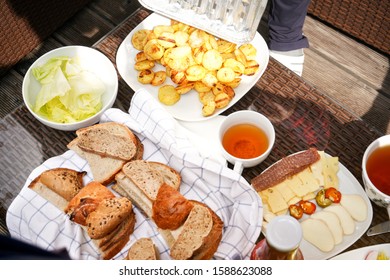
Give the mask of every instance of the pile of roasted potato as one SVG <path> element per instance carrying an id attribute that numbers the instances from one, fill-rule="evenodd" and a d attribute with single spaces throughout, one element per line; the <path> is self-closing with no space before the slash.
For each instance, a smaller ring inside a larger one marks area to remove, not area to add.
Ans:
<path id="1" fill-rule="evenodd" d="M 259 65 L 256 61 L 256 48 L 251 44 L 244 44 L 240 46 L 222 39 L 218 39 L 204 31 L 190 26 L 177 21 L 171 20 L 170 25 L 157 25 L 152 30 L 142 29 L 135 32 L 131 39 L 134 48 L 140 51 L 136 54 L 134 67 L 138 72 L 138 81 L 143 84 L 149 84 L 160 87 L 158 91 L 158 98 L 164 105 L 172 105 L 179 101 L 182 94 L 186 94 L 193 89 L 198 93 L 200 101 L 203 105 L 202 110 L 202 116 L 209 116 L 214 114 L 215 110 L 227 106 L 235 95 L 234 88 L 240 84 L 242 75 L 252 76 L 259 70 Z M 165 71 L 152 71 L 156 63 L 165 67 Z M 175 85 L 164 85 L 167 77 L 173 81 Z"/>

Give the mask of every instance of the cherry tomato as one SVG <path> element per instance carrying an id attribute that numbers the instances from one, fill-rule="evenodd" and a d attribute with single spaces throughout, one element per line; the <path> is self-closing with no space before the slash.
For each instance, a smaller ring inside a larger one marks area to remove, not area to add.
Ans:
<path id="1" fill-rule="evenodd" d="M 310 201 L 302 200 L 298 202 L 298 205 L 302 208 L 304 213 L 309 215 L 313 214 L 316 210 L 316 205 Z"/>
<path id="2" fill-rule="evenodd" d="M 301 207 L 298 205 L 294 204 L 289 206 L 289 212 L 291 216 L 297 219 L 300 219 L 303 215 L 303 211 L 302 207 Z"/>
<path id="3" fill-rule="evenodd" d="M 321 189 L 317 194 L 315 198 L 318 205 L 323 208 L 328 206 L 332 204 L 332 201 L 328 198 L 325 197 L 325 189 Z"/>
<path id="4" fill-rule="evenodd" d="M 326 189 L 325 193 L 325 197 L 329 199 L 334 203 L 339 203 L 341 200 L 342 195 L 340 191 L 333 187 L 329 187 L 331 188 Z"/>

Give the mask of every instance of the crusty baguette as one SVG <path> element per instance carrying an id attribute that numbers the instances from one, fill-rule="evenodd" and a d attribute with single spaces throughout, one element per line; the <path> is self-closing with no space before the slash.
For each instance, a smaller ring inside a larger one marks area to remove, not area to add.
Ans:
<path id="1" fill-rule="evenodd" d="M 68 203 L 83 187 L 83 177 L 87 173 L 83 171 L 81 172 L 66 168 L 53 168 L 43 172 L 36 178 L 30 183 L 29 188 L 33 190 L 49 201 L 61 210 L 64 210 Z"/>
<path id="2" fill-rule="evenodd" d="M 156 247 L 153 242 L 151 238 L 140 238 L 131 246 L 126 257 L 127 260 L 157 260 L 158 258 L 158 253 Z"/>

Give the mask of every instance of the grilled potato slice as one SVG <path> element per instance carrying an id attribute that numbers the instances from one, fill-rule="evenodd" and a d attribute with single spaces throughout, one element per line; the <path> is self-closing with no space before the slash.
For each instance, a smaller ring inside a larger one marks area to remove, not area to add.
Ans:
<path id="1" fill-rule="evenodd" d="M 174 28 L 170 25 L 157 25 L 153 28 L 153 32 L 157 38 L 164 32 L 174 33 L 175 32 Z"/>
<path id="2" fill-rule="evenodd" d="M 185 72 L 184 71 L 180 71 L 172 70 L 170 72 L 170 77 L 173 82 L 177 84 L 182 84 L 187 81 Z"/>
<path id="3" fill-rule="evenodd" d="M 221 67 L 217 72 L 217 78 L 220 82 L 224 83 L 228 83 L 233 81 L 235 78 L 235 73 L 232 68 L 225 67 Z"/>
<path id="4" fill-rule="evenodd" d="M 233 53 L 236 48 L 236 44 L 235 44 L 231 42 L 226 41 L 226 40 L 221 39 L 217 41 L 218 45 L 218 51 L 221 53 Z"/>
<path id="5" fill-rule="evenodd" d="M 240 62 L 235 59 L 230 58 L 226 60 L 225 60 L 223 64 L 224 67 L 231 68 L 238 76 L 243 74 L 245 70 L 245 65 L 244 65 Z"/>
<path id="6" fill-rule="evenodd" d="M 198 94 L 200 101 L 203 105 L 207 105 L 208 103 L 212 101 L 213 103 L 215 99 L 215 95 L 211 92 L 213 91 L 209 91 L 207 92 L 201 92 Z M 215 106 L 215 103 L 214 104 Z"/>
<path id="7" fill-rule="evenodd" d="M 215 107 L 218 109 L 226 107 L 229 104 L 230 100 L 229 96 L 225 93 L 221 93 L 215 96 Z"/>
<path id="8" fill-rule="evenodd" d="M 151 83 L 153 86 L 157 86 L 161 85 L 165 82 L 166 78 L 167 75 L 165 71 L 158 71 L 154 73 L 154 77 L 151 82 Z"/>
<path id="9" fill-rule="evenodd" d="M 196 81 L 194 85 L 194 88 L 198 93 L 207 92 L 211 91 L 211 87 L 209 87 L 206 85 L 201 81 Z"/>
<path id="10" fill-rule="evenodd" d="M 188 81 L 198 81 L 202 79 L 206 75 L 207 71 L 203 66 L 199 65 L 193 65 L 189 67 L 188 67 L 185 73 L 186 73 L 186 77 Z"/>
<path id="11" fill-rule="evenodd" d="M 187 32 L 180 30 L 179 30 L 174 33 L 174 39 L 176 43 L 176 46 L 183 46 L 187 44 L 188 43 L 189 35 Z"/>
<path id="12" fill-rule="evenodd" d="M 205 42 L 207 37 L 206 33 L 202 30 L 198 29 L 196 29 L 190 34 L 188 42 L 190 47 L 193 48 L 197 48 L 202 46 Z"/>
<path id="13" fill-rule="evenodd" d="M 254 60 L 256 59 L 257 51 L 255 47 L 252 44 L 248 43 L 246 44 L 241 45 L 238 49 L 242 51 L 244 54 L 247 60 Z"/>
<path id="14" fill-rule="evenodd" d="M 152 81 L 155 75 L 153 71 L 149 69 L 146 69 L 139 72 L 137 78 L 140 83 L 145 84 L 150 84 Z"/>
<path id="15" fill-rule="evenodd" d="M 158 39 L 152 39 L 147 42 L 144 47 L 144 52 L 146 56 L 149 60 L 158 60 L 162 57 L 163 57 L 165 51 L 164 47 L 159 44 Z"/>
<path id="16" fill-rule="evenodd" d="M 176 90 L 174 86 L 170 85 L 165 85 L 161 87 L 160 87 L 158 91 L 158 98 L 160 102 L 166 105 L 170 105 L 169 106 L 173 105 L 179 101 L 180 99 L 180 95 Z"/>
<path id="17" fill-rule="evenodd" d="M 194 87 L 194 83 L 192 82 L 187 82 L 189 83 L 184 83 L 180 85 L 175 88 L 177 93 L 181 95 L 185 94 L 192 90 Z"/>
<path id="18" fill-rule="evenodd" d="M 211 88 L 215 86 L 218 82 L 217 76 L 217 72 L 215 71 L 211 71 L 207 73 L 206 74 L 202 80 L 203 83 L 207 86 Z"/>
<path id="19" fill-rule="evenodd" d="M 148 35 L 153 32 L 150 30 L 144 29 L 140 29 L 134 33 L 131 39 L 132 44 L 137 50 L 141 50 L 142 51 L 148 39 Z"/>
<path id="20" fill-rule="evenodd" d="M 209 116 L 213 115 L 215 111 L 216 107 L 216 105 L 214 101 L 212 101 L 208 102 L 209 103 L 203 105 L 202 110 L 202 115 L 206 117 Z"/>
<path id="21" fill-rule="evenodd" d="M 134 66 L 135 70 L 140 71 L 148 69 L 152 69 L 155 65 L 155 62 L 150 60 L 141 60 L 143 61 L 139 61 L 134 64 Z"/>
<path id="22" fill-rule="evenodd" d="M 211 49 L 206 52 L 203 57 L 202 64 L 206 69 L 211 71 L 213 70 L 217 70 L 222 67 L 223 60 L 221 55 L 217 50 Z"/>
<path id="23" fill-rule="evenodd" d="M 141 51 L 137 53 L 135 57 L 135 62 L 138 62 L 147 60 L 147 58 L 144 52 L 142 51 Z"/>
<path id="24" fill-rule="evenodd" d="M 246 64 L 244 74 L 248 76 L 252 76 L 253 75 L 257 72 L 259 68 L 259 64 L 254 60 L 248 60 Z"/>
<path id="25" fill-rule="evenodd" d="M 157 38 L 158 42 L 162 47 L 166 49 L 171 48 L 176 46 L 176 41 L 174 33 L 170 32 L 162 32 Z"/>

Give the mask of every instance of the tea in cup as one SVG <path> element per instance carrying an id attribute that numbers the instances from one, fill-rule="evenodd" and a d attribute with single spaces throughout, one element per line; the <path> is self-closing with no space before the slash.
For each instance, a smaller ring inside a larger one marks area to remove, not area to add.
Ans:
<path id="1" fill-rule="evenodd" d="M 244 168 L 248 167 L 252 167 L 259 164 L 268 156 L 271 151 L 275 141 L 275 132 L 272 123 L 263 115 L 257 112 L 248 110 L 241 110 L 233 113 L 226 117 L 222 122 L 219 129 L 219 140 L 221 147 L 222 153 L 227 160 L 234 165 L 233 170 L 241 174 Z"/>
<path id="2" fill-rule="evenodd" d="M 385 135 L 372 142 L 367 148 L 363 156 L 362 165 L 362 177 L 366 192 L 368 196 L 373 202 L 379 206 L 387 208 L 390 216 L 390 135 Z"/>

